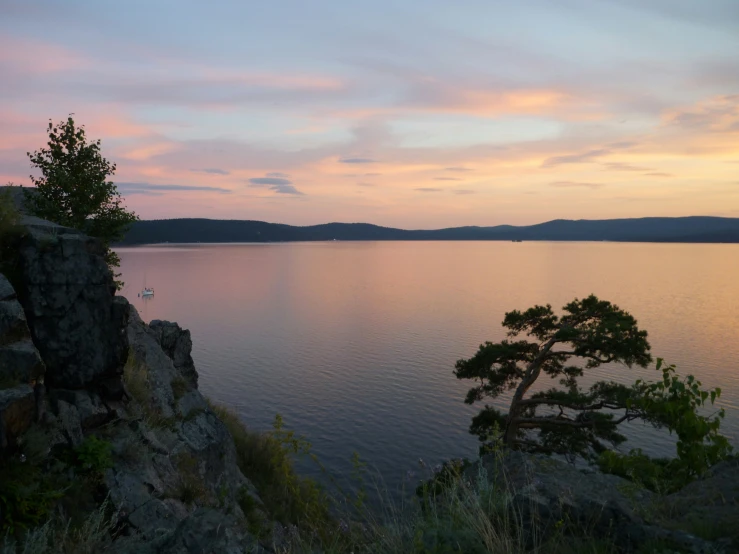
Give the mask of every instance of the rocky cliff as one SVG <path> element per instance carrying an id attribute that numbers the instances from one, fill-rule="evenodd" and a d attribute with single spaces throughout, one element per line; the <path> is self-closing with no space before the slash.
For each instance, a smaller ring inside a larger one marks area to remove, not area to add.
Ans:
<path id="1" fill-rule="evenodd" d="M 124 297 L 116 296 L 112 276 L 105 263 L 101 243 L 81 233 L 27 216 L 14 239 L 13 254 L 0 261 L 10 279 L 0 273 L 0 462 L 4 468 L 58 477 L 59 489 L 75 489 L 80 498 L 70 499 L 93 509 L 104 501 L 117 526 L 106 549 L 118 552 L 259 552 L 268 547 L 247 532 L 247 518 L 241 507 L 247 501 L 251 511 L 258 514 L 261 501 L 254 487 L 238 469 L 232 437 L 197 388 L 197 373 L 190 354 L 192 344 L 189 332 L 170 322 L 156 320 L 147 326 Z M 26 523 L 18 506 L 4 506 L 0 490 L 0 521 L 7 530 Z M 49 506 L 48 516 L 65 505 L 63 497 L 58 507 Z M 79 506 L 67 507 L 70 517 Z"/>

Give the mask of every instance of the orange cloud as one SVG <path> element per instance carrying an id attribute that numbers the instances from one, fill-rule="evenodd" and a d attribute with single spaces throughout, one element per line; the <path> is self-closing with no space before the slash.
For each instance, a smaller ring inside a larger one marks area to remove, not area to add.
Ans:
<path id="1" fill-rule="evenodd" d="M 690 131 L 694 130 L 722 133 L 739 133 L 739 94 L 734 95 L 721 95 L 700 102 L 692 106 L 667 111 L 663 117 L 664 125 L 672 127 L 677 127 Z"/>

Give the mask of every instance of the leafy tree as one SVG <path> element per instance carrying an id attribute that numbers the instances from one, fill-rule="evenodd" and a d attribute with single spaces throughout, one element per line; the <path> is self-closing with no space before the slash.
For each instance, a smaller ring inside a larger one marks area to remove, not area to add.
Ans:
<path id="1" fill-rule="evenodd" d="M 36 187 L 36 191 L 26 191 L 26 203 L 31 213 L 59 224 L 78 229 L 89 235 L 101 239 L 108 249 L 106 259 L 111 268 L 119 267 L 120 263 L 118 256 L 110 249 L 111 242 L 122 238 L 127 228 L 138 218 L 133 212 L 127 210 L 123 204 L 123 200 L 114 183 L 108 180 L 116 171 L 116 166 L 101 155 L 100 140 L 88 142 L 84 126 L 77 127 L 71 115 L 67 120 L 55 125 L 50 121 L 47 128 L 49 139 L 47 147 L 28 154 L 31 164 L 42 172 L 40 177 L 30 177 Z"/>
<path id="2" fill-rule="evenodd" d="M 720 434 L 720 425 L 726 413 L 723 408 L 705 415 L 700 412 L 713 405 L 722 392 L 720 388 L 704 390 L 701 383 L 690 374 L 684 379 L 677 375 L 675 365 L 668 365 L 659 357 L 655 368 L 662 371 L 662 380 L 655 382 L 637 381 L 633 388 L 632 406 L 642 411 L 644 420 L 659 428 L 666 428 L 677 436 L 676 449 L 676 458 L 667 460 L 661 459 L 655 460 L 648 457 L 639 449 L 633 449 L 627 454 L 610 451 L 604 452 L 599 456 L 598 463 L 603 470 L 636 480 L 653 489 L 674 490 L 680 488 L 715 464 L 731 455 L 733 449 L 727 438 Z"/>
<path id="3" fill-rule="evenodd" d="M 582 300 L 575 300 L 564 306 L 562 317 L 555 315 L 550 305 L 532 307 L 524 312 L 513 311 L 506 314 L 503 322 L 510 338 L 527 337 L 517 340 L 504 340 L 497 343 L 485 342 L 472 358 L 458 360 L 454 374 L 460 379 L 472 379 L 478 382 L 467 394 L 465 402 L 472 404 L 487 397 L 496 398 L 507 391 L 514 391 L 507 415 L 488 405 L 472 420 L 470 432 L 479 436 L 484 446 L 489 443 L 492 428 L 497 425 L 503 430 L 502 439 L 508 447 L 589 457 L 606 449 L 605 443 L 618 444 L 626 439 L 617 430 L 619 423 L 642 417 L 642 410 L 633 401 L 632 388 L 610 381 L 599 381 L 584 391 L 578 384 L 578 379 L 587 371 L 608 363 L 619 362 L 629 367 L 636 365 L 645 367 L 652 361 L 646 331 L 640 330 L 633 316 L 610 303 L 592 295 Z M 558 377 L 561 387 L 528 394 L 543 373 L 553 379 Z M 538 430 L 538 437 L 531 436 L 533 430 Z"/>

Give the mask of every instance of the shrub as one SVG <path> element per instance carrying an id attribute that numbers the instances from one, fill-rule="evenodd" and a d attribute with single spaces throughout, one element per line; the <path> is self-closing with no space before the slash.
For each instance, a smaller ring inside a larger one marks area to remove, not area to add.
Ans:
<path id="1" fill-rule="evenodd" d="M 657 362 L 657 369 L 663 372 L 663 380 L 656 382 L 637 381 L 634 387 L 635 393 L 630 401 L 634 409 L 639 410 L 642 418 L 657 427 L 664 427 L 677 436 L 676 457 L 671 459 L 652 459 L 640 449 L 633 449 L 627 455 L 608 450 L 601 453 L 598 459 L 598 465 L 602 471 L 615 474 L 635 481 L 652 490 L 663 492 L 671 492 L 677 490 L 704 473 L 707 469 L 730 456 L 733 449 L 727 438 L 720 434 L 720 426 L 725 414 L 724 410 L 720 409 L 709 415 L 703 415 L 698 411 L 713 404 L 721 393 L 721 389 L 704 390 L 700 381 L 689 375 L 683 379 L 677 374 L 675 366 L 666 364 L 660 357 Z"/>
<path id="2" fill-rule="evenodd" d="M 75 448 L 75 453 L 77 465 L 81 468 L 83 472 L 94 475 L 99 474 L 113 465 L 112 458 L 112 446 L 110 442 L 98 438 L 94 436 L 89 436 L 79 446 Z"/>
<path id="3" fill-rule="evenodd" d="M 64 487 L 54 482 L 53 478 L 41 471 L 39 467 L 28 463 L 23 463 L 16 459 L 3 460 L 0 475 L 0 530 L 2 535 L 7 533 L 17 535 L 26 530 L 43 524 L 55 503 L 64 495 Z"/>

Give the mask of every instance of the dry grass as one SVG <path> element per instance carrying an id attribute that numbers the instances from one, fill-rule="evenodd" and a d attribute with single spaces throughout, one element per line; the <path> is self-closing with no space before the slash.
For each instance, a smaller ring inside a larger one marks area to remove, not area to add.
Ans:
<path id="1" fill-rule="evenodd" d="M 129 350 L 128 358 L 123 370 L 123 381 L 127 391 L 134 401 L 144 410 L 151 407 L 151 398 L 149 382 L 149 374 L 147 366 L 137 360 L 133 351 Z"/>
<path id="2" fill-rule="evenodd" d="M 94 554 L 106 551 L 112 542 L 111 534 L 117 522 L 109 517 L 110 505 L 107 499 L 95 510 L 90 514 L 80 526 L 73 528 L 69 519 L 53 518 L 43 525 L 29 532 L 22 541 L 17 542 L 6 537 L 5 541 L 0 547 L 0 554 Z"/>

